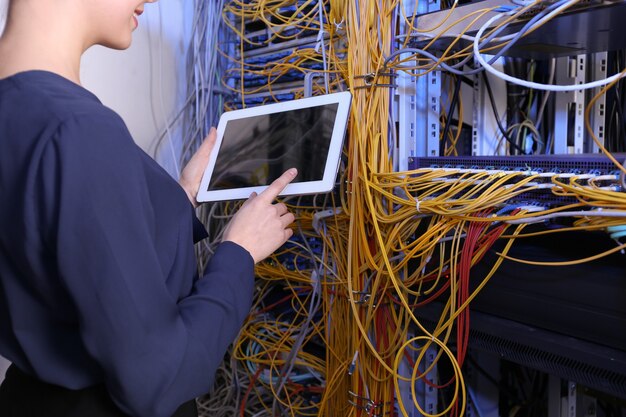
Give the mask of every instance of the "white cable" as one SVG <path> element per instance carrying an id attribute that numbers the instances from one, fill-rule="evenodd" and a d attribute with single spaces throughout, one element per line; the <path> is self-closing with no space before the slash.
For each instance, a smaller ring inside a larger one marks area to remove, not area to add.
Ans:
<path id="1" fill-rule="evenodd" d="M 164 120 L 168 139 L 169 147 L 174 165 L 175 173 L 175 179 L 177 180 L 180 178 L 181 172 L 177 154 L 174 145 L 174 139 L 172 134 L 167 116 L 165 114 L 165 107 L 163 93 L 163 23 L 162 16 L 163 14 L 161 8 L 165 6 L 161 3 L 158 8 L 159 18 L 159 42 L 158 46 L 159 56 L 159 93 L 160 109 L 162 120 Z"/>
<path id="2" fill-rule="evenodd" d="M 482 57 L 479 47 L 479 42 L 482 37 L 484 32 L 488 28 L 497 20 L 510 15 L 510 13 L 501 13 L 497 14 L 488 20 L 478 31 L 473 43 L 473 50 L 475 58 L 485 70 L 499 78 L 511 83 L 523 86 L 531 89 L 560 92 L 565 92 L 596 88 L 606 85 L 626 75 L 626 73 L 619 73 L 605 79 L 583 84 L 563 85 L 555 85 L 532 82 L 513 77 L 497 70 Z M 562 5 L 554 10 L 536 23 L 538 26 L 578 1 L 573 0 Z"/>
<path id="3" fill-rule="evenodd" d="M 570 211 L 553 213 L 541 216 L 526 218 L 504 221 L 509 224 L 517 224 L 536 223 L 555 218 L 566 217 L 609 217 L 626 218 L 626 211 L 592 210 L 588 211 Z"/>
<path id="4" fill-rule="evenodd" d="M 325 47 L 324 40 L 324 14 L 323 2 L 318 0 L 319 19 L 319 23 L 320 29 L 318 39 L 318 45 L 321 49 L 323 61 L 324 76 L 325 90 L 325 94 L 330 94 L 329 85 L 329 80 L 328 65 Z"/>
<path id="5" fill-rule="evenodd" d="M 467 41 L 474 42 L 477 38 L 477 37 L 465 34 L 461 34 L 452 32 L 446 32 L 444 36 L 438 33 L 420 33 L 414 32 L 409 35 L 399 35 L 395 36 L 395 39 L 402 39 L 408 37 L 408 36 L 428 39 L 432 39 L 436 37 L 441 38 L 459 38 Z M 513 39 L 516 35 L 515 33 L 503 36 L 492 39 L 492 42 L 504 42 Z"/>

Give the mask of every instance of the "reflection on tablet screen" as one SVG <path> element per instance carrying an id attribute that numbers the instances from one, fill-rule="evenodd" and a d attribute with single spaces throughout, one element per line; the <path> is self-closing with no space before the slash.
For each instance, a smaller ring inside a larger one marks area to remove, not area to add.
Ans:
<path id="1" fill-rule="evenodd" d="M 299 172 L 295 182 L 316 181 L 322 180 L 338 107 L 337 103 L 325 105 L 231 120 L 226 125 L 213 174 L 208 187 L 208 191 L 245 187 L 268 185 L 286 170 L 295 166 Z"/>

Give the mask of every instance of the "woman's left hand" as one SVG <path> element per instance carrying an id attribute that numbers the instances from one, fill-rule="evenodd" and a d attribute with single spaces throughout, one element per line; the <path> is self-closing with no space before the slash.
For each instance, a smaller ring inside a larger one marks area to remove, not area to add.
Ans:
<path id="1" fill-rule="evenodd" d="M 187 194 L 190 201 L 196 208 L 198 205 L 196 198 L 202 178 L 210 156 L 216 142 L 217 132 L 215 128 L 211 128 L 209 133 L 199 148 L 187 164 L 182 171 L 179 181 L 180 184 Z"/>

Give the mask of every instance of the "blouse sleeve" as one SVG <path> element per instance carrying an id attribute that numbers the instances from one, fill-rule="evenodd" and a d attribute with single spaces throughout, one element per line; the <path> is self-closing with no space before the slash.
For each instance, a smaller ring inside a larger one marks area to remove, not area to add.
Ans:
<path id="1" fill-rule="evenodd" d="M 172 415 L 180 404 L 210 390 L 215 372 L 228 346 L 236 336 L 252 302 L 254 262 L 248 252 L 234 243 L 226 242 L 220 245 L 209 264 L 205 276 L 197 280 L 190 295 L 178 301 L 168 290 L 155 246 L 154 217 L 143 173 L 139 167 L 138 152 L 123 123 L 114 116 L 79 116 L 64 123 L 43 154 L 40 167 L 44 199 L 41 209 L 46 218 L 61 281 L 74 303 L 79 319 L 81 337 L 88 352 L 101 367 L 107 387 L 114 401 L 126 412 L 134 416 L 167 417 Z"/>

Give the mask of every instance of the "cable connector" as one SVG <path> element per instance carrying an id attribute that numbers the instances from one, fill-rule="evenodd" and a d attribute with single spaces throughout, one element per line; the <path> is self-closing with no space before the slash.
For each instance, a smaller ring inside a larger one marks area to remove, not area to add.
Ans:
<path id="1" fill-rule="evenodd" d="M 389 411 L 383 413 L 381 409 L 385 404 L 389 405 L 389 402 L 375 401 L 370 398 L 363 397 L 349 390 L 348 393 L 351 397 L 348 401 L 350 404 L 360 410 L 364 411 L 368 417 L 381 417 L 385 414 L 390 414 Z"/>
<path id="2" fill-rule="evenodd" d="M 352 301 L 356 304 L 362 305 L 368 303 L 371 297 L 370 293 L 366 291 L 359 291 L 353 290 L 352 292 L 353 296 Z M 358 296 L 358 299 L 354 298 L 354 296 Z M 373 304 L 373 307 L 375 307 L 375 304 Z"/>
<path id="3" fill-rule="evenodd" d="M 336 208 L 334 209 L 324 210 L 316 212 L 313 216 L 312 225 L 313 229 L 320 235 L 320 223 L 325 219 L 339 214 L 342 212 L 342 208 Z"/>

